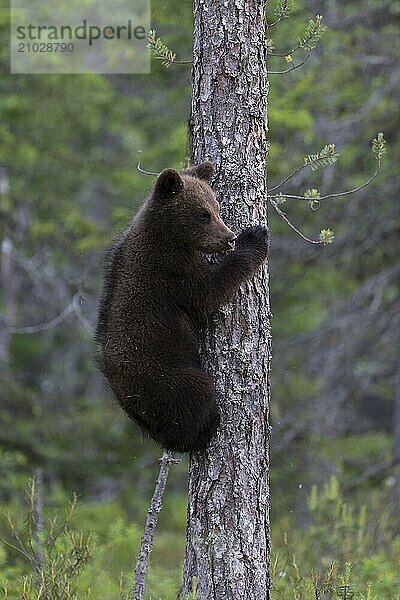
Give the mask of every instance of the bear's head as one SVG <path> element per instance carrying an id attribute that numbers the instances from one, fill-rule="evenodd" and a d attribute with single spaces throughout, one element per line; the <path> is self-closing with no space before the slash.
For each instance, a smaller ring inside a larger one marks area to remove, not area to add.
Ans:
<path id="1" fill-rule="evenodd" d="M 209 254 L 234 249 L 236 236 L 225 224 L 220 216 L 218 203 L 210 184 L 214 171 L 212 164 L 208 162 L 204 162 L 198 165 L 190 167 L 181 172 L 171 169 L 167 169 L 161 172 L 156 181 L 151 198 L 152 207 L 161 223 L 172 239 L 190 249 Z"/>

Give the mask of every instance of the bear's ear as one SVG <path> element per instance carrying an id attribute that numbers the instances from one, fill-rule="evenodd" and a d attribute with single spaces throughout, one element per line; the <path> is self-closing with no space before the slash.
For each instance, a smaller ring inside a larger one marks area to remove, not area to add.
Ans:
<path id="1" fill-rule="evenodd" d="M 214 168 L 211 162 L 207 161 L 193 166 L 189 167 L 183 171 L 183 173 L 206 181 L 209 183 L 214 175 Z"/>
<path id="2" fill-rule="evenodd" d="M 183 189 L 184 184 L 182 179 L 180 175 L 176 170 L 172 169 L 166 169 L 161 172 L 156 181 L 154 191 L 155 195 L 161 198 L 165 198 L 177 193 Z"/>

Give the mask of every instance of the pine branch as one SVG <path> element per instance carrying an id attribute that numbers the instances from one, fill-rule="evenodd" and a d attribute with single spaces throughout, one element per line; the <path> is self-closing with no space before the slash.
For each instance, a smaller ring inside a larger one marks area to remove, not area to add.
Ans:
<path id="1" fill-rule="evenodd" d="M 274 13 L 276 20 L 272 23 L 267 25 L 267 27 L 272 27 L 276 25 L 281 21 L 289 17 L 294 8 L 294 0 L 278 0 L 276 5 L 274 9 Z"/>
<path id="2" fill-rule="evenodd" d="M 276 202 L 270 199 L 271 204 L 279 215 L 289 226 L 296 233 L 304 240 L 312 244 L 321 245 L 327 245 L 333 242 L 334 236 L 333 232 L 328 229 L 320 231 L 320 240 L 313 240 L 307 237 L 296 227 L 292 223 L 278 206 Z"/>
<path id="3" fill-rule="evenodd" d="M 380 168 L 383 157 L 386 152 L 386 141 L 382 132 L 377 133 L 377 137 L 372 140 L 372 150 L 378 163 L 378 165 Z"/>
<path id="4" fill-rule="evenodd" d="M 324 168 L 329 165 L 333 164 L 339 159 L 339 154 L 335 150 L 335 144 L 329 144 L 324 146 L 322 150 L 316 154 L 310 154 L 305 157 L 305 166 L 309 166 L 314 172 L 320 168 Z"/>
<path id="5" fill-rule="evenodd" d="M 34 529 L 33 530 L 33 539 L 35 550 L 35 566 L 37 573 L 40 573 L 43 563 L 43 547 L 42 535 L 44 527 L 43 520 L 43 473 L 41 469 L 37 468 L 34 473 L 33 500 L 33 506 L 32 517 Z"/>
<path id="6" fill-rule="evenodd" d="M 160 60 L 165 68 L 169 68 L 173 64 L 190 64 L 194 61 L 190 60 L 176 60 L 176 53 L 166 46 L 162 40 L 157 36 L 156 30 L 149 30 L 148 41 L 147 47 L 153 55 L 156 60 Z"/>
<path id="7" fill-rule="evenodd" d="M 335 163 L 339 157 L 339 155 L 335 150 L 335 144 L 327 144 L 322 150 L 316 154 L 307 155 L 304 159 L 304 164 L 299 167 L 289 175 L 281 182 L 270 189 L 270 192 L 276 191 L 301 171 L 304 169 L 309 167 L 313 172 L 319 169 Z"/>
<path id="8" fill-rule="evenodd" d="M 368 186 L 377 175 L 379 171 L 378 172 L 378 168 L 364 183 L 357 187 L 343 192 L 329 194 L 319 197 L 319 201 L 325 200 L 327 199 L 340 197 L 353 194 L 359 191 Z M 285 199 L 295 199 L 304 200 L 309 202 L 310 198 L 305 195 L 301 196 L 298 195 L 284 194 Z M 278 197 L 278 195 L 269 195 L 268 198 L 271 199 Z"/>
<path id="9" fill-rule="evenodd" d="M 310 51 L 314 49 L 317 45 L 328 28 L 322 24 L 323 17 L 321 15 L 317 15 L 314 20 L 310 19 L 308 23 L 305 31 L 302 36 L 298 37 L 298 47 L 302 49 L 306 49 Z"/>
<path id="10" fill-rule="evenodd" d="M 141 541 L 141 545 L 135 571 L 135 584 L 133 592 L 133 600 L 144 600 L 147 573 L 150 555 L 153 546 L 155 533 L 158 521 L 158 517 L 162 507 L 162 501 L 166 485 L 171 463 L 179 463 L 181 459 L 175 458 L 173 454 L 169 452 L 165 452 L 160 460 L 160 470 L 148 511 L 143 535 Z"/>
<path id="11" fill-rule="evenodd" d="M 12 536 L 17 542 L 20 549 L 21 554 L 22 554 L 28 558 L 33 565 L 34 562 L 34 556 L 29 554 L 28 549 L 24 545 L 19 535 L 15 525 L 10 514 L 6 514 L 6 519 L 8 527 Z"/>
<path id="12" fill-rule="evenodd" d="M 373 173 L 364 183 L 357 187 L 343 192 L 329 194 L 321 196 L 318 196 L 318 202 L 323 200 L 345 196 L 358 192 L 369 185 L 378 174 L 381 166 L 383 157 L 386 152 L 386 142 L 383 133 L 380 132 L 372 141 L 372 151 L 377 162 L 377 167 Z M 310 203 L 310 197 L 307 193 L 303 195 L 279 194 L 268 195 L 268 199 L 278 199 L 281 201 L 283 197 L 285 199 L 295 199 L 304 200 Z M 336 160 L 334 151 L 330 157 L 326 156 L 323 157 L 323 161 L 328 161 L 327 164 L 331 164 L 329 161 L 335 162 Z M 275 187 L 272 191 L 278 189 L 283 183 Z M 320 154 L 327 148 L 332 147 L 332 145 L 325 147 Z M 313 155 L 309 155 L 306 160 L 313 157 Z M 286 182 L 292 175 L 285 179 Z"/>
<path id="13" fill-rule="evenodd" d="M 32 572 L 18 580 L 16 584 L 22 592 L 21 599 L 54 600 L 64 598 L 77 598 L 76 584 L 81 573 L 93 552 L 93 534 L 69 530 L 66 526 L 72 516 L 76 502 L 76 496 L 68 507 L 65 519 L 59 533 L 63 533 L 63 539 L 58 548 L 53 545 L 58 534 L 54 534 L 57 524 L 57 518 L 51 520 L 49 535 L 44 535 L 44 528 L 42 510 L 42 474 L 36 469 L 34 479 L 29 481 L 26 494 L 28 508 L 23 527 L 24 544 L 10 515 L 7 519 L 11 535 L 17 541 L 17 545 L 6 540 L 0 540 L 6 545 L 29 561 Z M 85 592 L 78 597 L 83 600 L 89 597 Z"/>
<path id="14" fill-rule="evenodd" d="M 302 66 L 309 60 L 311 53 L 309 52 L 306 56 L 301 62 L 296 65 L 294 62 L 293 58 L 290 56 L 286 57 L 287 61 L 291 66 L 288 69 L 280 71 L 268 71 L 269 76 L 270 75 L 275 74 L 285 74 L 291 72 L 296 69 L 300 68 Z"/>
<path id="15" fill-rule="evenodd" d="M 32 564 L 34 564 L 34 558 L 30 555 L 24 550 L 12 544 L 6 540 L 4 538 L 0 537 L 0 542 L 9 547 L 20 554 L 24 557 Z"/>
<path id="16" fill-rule="evenodd" d="M 50 522 L 50 529 L 46 544 L 48 551 L 54 548 L 55 543 L 60 536 L 67 531 L 67 529 L 75 513 L 78 501 L 77 495 L 74 493 L 71 499 L 68 504 L 65 517 L 60 526 L 59 525 L 57 529 L 58 521 L 56 516 L 53 517 Z"/>
<path id="17" fill-rule="evenodd" d="M 283 180 L 278 184 L 270 188 L 270 192 L 273 192 L 277 190 L 281 187 L 288 181 L 294 177 L 296 175 L 303 170 L 308 166 L 307 164 L 303 164 L 291 173 Z"/>
<path id="18" fill-rule="evenodd" d="M 383 157 L 386 152 L 386 143 L 383 132 L 380 132 L 372 141 L 372 151 L 377 162 L 377 166 L 374 173 L 370 176 L 368 180 L 356 188 L 344 192 L 329 194 L 322 197 L 316 188 L 311 188 L 307 190 L 303 196 L 299 196 L 280 193 L 267 196 L 271 204 L 284 221 L 303 239 L 310 243 L 328 245 L 332 243 L 335 237 L 333 232 L 329 229 L 325 229 L 321 230 L 318 241 L 309 239 L 297 229 L 278 206 L 285 203 L 288 198 L 306 200 L 309 204 L 311 209 L 315 210 L 319 207 L 320 201 L 325 199 L 343 196 L 357 192 L 367 186 L 377 175 L 381 166 Z M 300 171 L 306 167 L 310 167 L 313 171 L 331 164 L 335 163 L 339 155 L 335 151 L 335 147 L 332 143 L 325 146 L 319 153 L 306 156 L 303 164 L 270 191 L 275 191 Z"/>
<path id="19" fill-rule="evenodd" d="M 289 62 L 294 54 L 300 50 L 308 50 L 310 53 L 318 44 L 327 30 L 327 26 L 322 25 L 323 16 L 317 15 L 314 20 L 310 19 L 303 35 L 297 38 L 297 46 L 285 52 L 273 52 L 274 48 L 272 39 L 268 39 L 267 52 L 269 56 L 284 58 Z"/>

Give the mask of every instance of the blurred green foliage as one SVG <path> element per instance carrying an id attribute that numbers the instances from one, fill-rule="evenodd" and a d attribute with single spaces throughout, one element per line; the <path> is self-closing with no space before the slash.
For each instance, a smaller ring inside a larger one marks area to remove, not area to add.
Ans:
<path id="1" fill-rule="evenodd" d="M 336 478 L 332 478 L 319 493 L 314 486 L 307 500 L 309 509 L 309 523 L 306 533 L 295 526 L 292 517 L 283 519 L 274 530 L 274 548 L 271 567 L 272 581 L 272 598 L 302 600 L 345 598 L 357 600 L 398 600 L 400 580 L 398 565 L 400 546 L 399 532 L 393 529 L 393 515 L 379 504 L 383 500 L 373 493 L 361 506 L 348 503 L 344 498 Z M 3 549 L 0 558 L 0 583 L 3 587 L 3 598 L 37 600 L 45 597 L 45 591 L 52 598 L 60 597 L 70 600 L 87 597 L 95 600 L 105 598 L 122 600 L 130 597 L 133 581 L 134 559 L 139 549 L 141 529 L 121 516 L 116 518 L 116 510 L 112 503 L 84 507 L 75 511 L 76 504 L 74 500 L 63 509 L 49 514 L 48 523 L 38 539 L 25 525 L 32 520 L 33 508 L 29 502 L 32 486 L 28 487 L 28 507 L 17 516 L 13 515 L 8 518 L 9 524 L 5 532 L 1 531 L 4 549 L 11 543 L 16 547 L 23 548 L 27 555 L 41 548 L 41 562 L 37 570 L 20 552 L 14 551 L 14 567 L 7 566 Z M 149 574 L 146 599 L 174 600 L 180 588 L 182 575 L 179 563 L 183 549 L 185 506 L 175 505 L 174 515 L 180 514 L 181 524 L 175 532 L 172 522 L 158 537 Z"/>

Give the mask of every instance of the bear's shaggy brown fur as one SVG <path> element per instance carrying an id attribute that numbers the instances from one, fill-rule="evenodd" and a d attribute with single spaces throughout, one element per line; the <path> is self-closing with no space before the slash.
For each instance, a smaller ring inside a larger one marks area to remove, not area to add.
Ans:
<path id="1" fill-rule="evenodd" d="M 268 229 L 261 226 L 249 227 L 237 237 L 221 220 L 218 204 L 209 183 L 214 172 L 211 163 L 203 163 L 179 173 L 171 169 L 165 170 L 159 175 L 151 194 L 129 227 L 111 247 L 107 253 L 103 291 L 100 303 L 96 338 L 98 346 L 98 364 L 120 405 L 145 433 L 166 449 L 179 452 L 191 452 L 205 449 L 220 423 L 213 382 L 206 372 L 201 368 L 196 341 L 196 324 L 231 299 L 241 284 L 250 278 L 268 255 Z M 219 263 L 210 265 L 201 255 L 231 250 Z"/>

